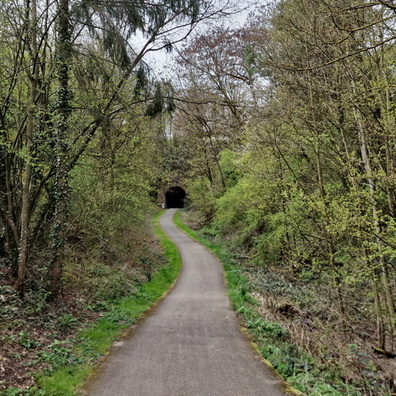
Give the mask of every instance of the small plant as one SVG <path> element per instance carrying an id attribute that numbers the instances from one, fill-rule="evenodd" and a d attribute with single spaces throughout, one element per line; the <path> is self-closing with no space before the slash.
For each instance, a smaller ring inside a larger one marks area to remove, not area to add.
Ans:
<path id="1" fill-rule="evenodd" d="M 48 350 L 43 351 L 40 355 L 39 361 L 44 362 L 50 365 L 52 370 L 63 366 L 85 362 L 85 359 L 80 357 L 73 353 L 73 348 L 64 341 L 55 340 L 50 346 L 49 344 Z"/>
<path id="2" fill-rule="evenodd" d="M 74 326 L 78 321 L 73 315 L 69 314 L 65 314 L 58 318 L 58 321 L 59 325 L 65 328 L 70 328 Z"/>
<path id="3" fill-rule="evenodd" d="M 30 333 L 26 331 L 21 331 L 19 334 L 20 337 L 19 344 L 26 349 L 31 349 L 35 348 L 40 344 L 31 338 Z"/>
<path id="4" fill-rule="evenodd" d="M 36 291 L 32 297 L 32 304 L 30 308 L 31 312 L 35 314 L 40 313 L 44 311 L 47 305 L 48 299 L 51 293 L 41 287 L 40 289 Z"/>
<path id="5" fill-rule="evenodd" d="M 18 388 L 12 387 L 7 389 L 4 392 L 4 396 L 16 396 L 20 395 L 20 390 Z"/>
<path id="6" fill-rule="evenodd" d="M 283 337 L 287 335 L 287 333 L 278 323 L 272 322 L 267 322 L 263 319 L 261 318 L 257 318 L 257 319 L 250 321 L 247 322 L 246 325 L 251 331 L 254 335 L 263 334 L 273 336 L 277 338 L 279 338 Z"/>
<path id="7" fill-rule="evenodd" d="M 110 306 L 109 302 L 105 301 L 99 301 L 86 305 L 85 307 L 86 309 L 94 312 L 98 312 L 107 310 L 111 307 Z"/>
<path id="8" fill-rule="evenodd" d="M 1 395 L 8 396 L 47 396 L 45 392 L 42 390 L 35 388 L 26 389 L 22 390 L 18 388 L 14 387 L 11 387 L 7 389 L 3 391 L 2 391 Z"/>

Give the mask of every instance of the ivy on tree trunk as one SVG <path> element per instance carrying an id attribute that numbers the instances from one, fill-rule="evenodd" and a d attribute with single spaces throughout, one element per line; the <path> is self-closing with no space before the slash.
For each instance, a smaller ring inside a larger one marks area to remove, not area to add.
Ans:
<path id="1" fill-rule="evenodd" d="M 68 182 L 68 158 L 69 154 L 68 145 L 68 132 L 69 128 L 68 124 L 71 112 L 71 108 L 70 101 L 72 93 L 69 85 L 69 63 L 71 52 L 71 34 L 69 10 L 69 0 L 62 0 L 59 4 L 59 10 L 57 34 L 57 77 L 58 81 L 57 98 L 54 117 L 55 177 L 53 190 L 54 212 L 52 238 L 52 256 L 50 270 L 50 281 L 49 288 L 52 296 L 56 296 L 59 290 L 63 266 L 63 251 L 65 240 L 65 230 L 68 218 L 67 214 Z"/>

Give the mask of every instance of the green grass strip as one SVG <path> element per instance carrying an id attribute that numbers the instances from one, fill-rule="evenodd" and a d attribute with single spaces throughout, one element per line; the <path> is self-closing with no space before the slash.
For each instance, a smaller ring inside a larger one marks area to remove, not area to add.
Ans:
<path id="1" fill-rule="evenodd" d="M 98 358 L 106 353 L 114 342 L 122 336 L 123 332 L 128 328 L 146 311 L 167 292 L 175 281 L 180 271 L 182 263 L 180 255 L 176 246 L 165 234 L 159 226 L 159 219 L 163 212 L 163 210 L 155 216 L 153 221 L 155 234 L 159 239 L 169 264 L 155 273 L 151 281 L 143 284 L 131 296 L 115 301 L 101 319 L 92 327 L 81 330 L 71 350 L 67 349 L 60 342 L 53 347 L 53 355 L 49 354 L 46 357 L 56 369 L 49 373 L 36 375 L 40 389 L 30 390 L 28 395 L 74 396 L 81 385 L 95 368 L 94 364 Z"/>

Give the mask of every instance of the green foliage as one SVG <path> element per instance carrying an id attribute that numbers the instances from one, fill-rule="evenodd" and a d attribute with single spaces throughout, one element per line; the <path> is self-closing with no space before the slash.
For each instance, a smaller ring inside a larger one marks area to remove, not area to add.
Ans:
<path id="1" fill-rule="evenodd" d="M 30 332 L 22 331 L 19 334 L 20 338 L 20 342 L 19 340 L 20 345 L 24 347 L 25 349 L 29 349 L 36 348 L 39 344 L 38 342 L 32 339 L 29 333 Z"/>
<path id="2" fill-rule="evenodd" d="M 58 320 L 59 324 L 63 327 L 73 327 L 79 321 L 71 314 L 65 314 L 58 318 Z"/>
<path id="3" fill-rule="evenodd" d="M 86 361 L 84 357 L 79 356 L 74 353 L 73 348 L 67 341 L 62 341 L 56 340 L 51 344 L 49 345 L 47 349 L 41 352 L 39 359 L 40 362 L 46 362 L 49 366 L 48 373 L 63 367 L 66 366 L 71 366 L 85 363 Z"/>
<path id="4" fill-rule="evenodd" d="M 222 170 L 225 180 L 227 188 L 233 187 L 241 178 L 243 174 L 243 170 L 241 162 L 241 155 L 229 149 L 224 149 L 226 150 L 221 151 L 219 164 Z"/>
<path id="5" fill-rule="evenodd" d="M 212 187 L 208 180 L 201 178 L 193 181 L 188 185 L 189 197 L 192 202 L 192 207 L 199 213 L 203 216 L 210 218 L 212 217 L 215 209 L 215 192 Z"/>
<path id="6" fill-rule="evenodd" d="M 47 396 L 43 390 L 35 388 L 32 388 L 24 390 L 19 389 L 19 388 L 12 387 L 7 389 L 2 394 L 2 395 L 7 396 Z"/>
<path id="7" fill-rule="evenodd" d="M 92 155 L 87 155 L 73 171 L 72 175 L 71 186 L 73 190 L 72 212 L 75 213 L 85 232 L 89 232 L 96 236 L 101 244 L 105 244 L 122 228 L 131 224 L 137 224 L 142 218 L 143 208 L 149 204 L 149 188 L 155 169 L 153 161 L 155 157 L 155 147 L 148 148 L 144 145 L 151 137 L 144 120 L 140 119 L 137 123 L 142 131 L 141 135 L 134 134 L 129 130 L 132 126 L 124 125 L 124 133 L 120 135 L 114 131 L 106 131 L 100 139 L 93 141 L 91 147 Z M 95 153 L 100 150 L 107 150 L 97 161 Z M 131 152 L 135 153 L 131 157 Z"/>
<path id="8" fill-rule="evenodd" d="M 75 390 L 80 384 L 89 374 L 91 370 L 91 367 L 85 366 L 79 368 L 67 366 L 67 367 L 60 368 L 53 373 L 52 375 L 48 376 L 40 377 L 38 381 L 40 386 L 43 390 L 43 395 L 64 396 L 75 396 Z"/>
<path id="9" fill-rule="evenodd" d="M 287 335 L 287 333 L 279 324 L 275 323 L 270 323 L 265 321 L 261 318 L 259 318 L 255 320 L 250 320 L 246 322 L 246 325 L 249 330 L 255 335 L 265 333 L 271 336 L 280 338 L 286 335 Z"/>
<path id="10" fill-rule="evenodd" d="M 154 118 L 162 113 L 165 109 L 165 99 L 163 91 L 161 84 L 158 83 L 156 88 L 155 91 L 153 100 L 149 105 L 146 110 L 145 115 L 149 117 Z"/>
<path id="11" fill-rule="evenodd" d="M 173 40 L 179 40 L 178 33 L 184 32 L 186 24 L 195 23 L 213 10 L 211 6 L 202 8 L 200 0 L 188 1 L 182 0 L 168 3 L 126 2 L 117 4 L 67 1 L 42 4 L 36 1 L 26 4 L 5 1 L 0 4 L 1 41 L 4 45 L 1 51 L 0 95 L 3 108 L 0 132 L 0 182 L 3 194 L 0 200 L 0 256 L 20 293 L 41 288 L 52 291 L 50 298 L 54 298 L 60 289 L 64 260 L 64 249 L 80 230 L 95 239 L 94 243 L 112 244 L 114 238 L 127 224 L 143 222 L 142 210 L 150 201 L 150 188 L 158 179 L 159 160 L 157 150 L 165 130 L 164 119 L 149 120 L 145 115 L 152 117 L 164 111 L 171 112 L 175 108 L 171 85 L 167 83 L 153 81 L 144 58 L 148 52 L 172 48 Z M 129 41 L 136 35 L 140 37 L 132 51 Z M 151 104 L 145 101 L 151 94 L 155 98 Z M 20 278 L 15 282 L 18 273 Z"/>

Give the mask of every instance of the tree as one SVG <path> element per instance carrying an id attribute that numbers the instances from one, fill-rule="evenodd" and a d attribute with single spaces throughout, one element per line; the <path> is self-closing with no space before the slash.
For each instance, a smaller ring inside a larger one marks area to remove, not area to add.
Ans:
<path id="1" fill-rule="evenodd" d="M 244 45 L 250 32 L 245 29 L 233 29 L 222 27 L 212 29 L 207 33 L 195 37 L 193 41 L 179 52 L 178 65 L 179 84 L 177 105 L 178 109 L 175 120 L 176 137 L 184 142 L 184 147 L 188 147 L 189 152 L 186 158 L 190 165 L 190 177 L 197 180 L 196 188 L 190 186 L 190 193 L 197 196 L 206 189 L 207 195 L 202 194 L 201 209 L 210 218 L 214 210 L 213 199 L 222 195 L 227 187 L 227 181 L 221 166 L 220 152 L 227 148 L 239 149 L 242 135 L 250 105 L 253 101 L 252 94 L 252 88 L 255 82 L 255 76 L 251 69 L 247 59 L 249 55 Z"/>
<path id="2" fill-rule="evenodd" d="M 2 22 L 5 28 L 1 37 L 7 45 L 2 62 L 7 77 L 2 84 L 0 94 L 2 98 L 1 183 L 1 197 L 2 255 L 7 259 L 11 277 L 16 276 L 16 287 L 23 298 L 27 278 L 36 265 L 42 267 L 39 274 L 47 273 L 47 287 L 55 297 L 59 289 L 62 270 L 62 253 L 68 221 L 67 202 L 70 196 L 69 181 L 71 172 L 100 131 L 120 122 L 128 107 L 148 103 L 155 95 L 151 87 L 147 86 L 146 92 L 132 88 L 137 86 L 144 80 L 150 83 L 150 79 L 141 72 L 146 69 L 142 60 L 148 52 L 167 49 L 188 35 L 199 22 L 215 15 L 219 10 L 214 4 L 195 1 L 182 1 L 170 4 L 158 2 L 123 3 L 113 2 L 98 3 L 89 1 L 77 2 L 61 1 L 56 4 L 32 1 L 23 4 L 7 2 L 3 4 Z M 82 71 L 78 63 L 90 64 L 91 69 Z M 52 246 L 52 254 L 48 255 L 48 250 L 42 246 Z"/>
<path id="3" fill-rule="evenodd" d="M 250 33 L 242 47 L 251 48 L 248 65 L 256 80 L 265 79 L 261 87 L 256 83 L 249 98 L 250 111 L 245 113 L 243 150 L 230 146 L 235 157 L 230 163 L 230 155 L 221 148 L 218 153 L 220 167 L 236 169 L 237 178 L 229 182 L 229 186 L 211 197 L 211 225 L 238 249 L 247 251 L 257 264 L 271 269 L 296 282 L 301 280 L 322 291 L 328 301 L 337 303 L 328 307 L 335 315 L 331 318 L 343 332 L 343 337 L 360 340 L 361 317 L 355 312 L 365 312 L 365 321 L 377 334 L 370 340 L 380 348 L 392 350 L 394 343 L 395 316 L 394 273 L 395 244 L 394 177 L 394 82 L 394 14 L 391 2 L 287 0 L 276 3 L 271 16 L 259 12 L 250 23 Z M 223 82 L 229 75 L 228 67 L 218 67 Z M 198 61 L 197 79 L 201 84 L 202 65 Z M 189 123 L 183 122 L 179 126 L 187 134 Z M 203 112 L 202 100 L 195 100 L 197 107 Z M 206 59 L 206 51 L 201 49 L 200 56 Z M 206 141 L 201 141 L 207 151 L 210 146 Z M 258 41 L 260 29 L 263 39 Z"/>

